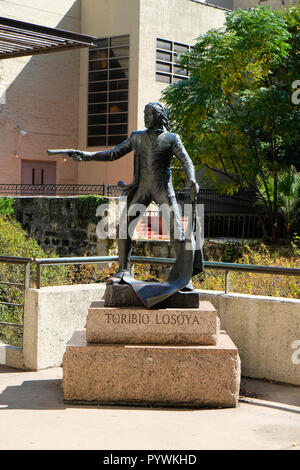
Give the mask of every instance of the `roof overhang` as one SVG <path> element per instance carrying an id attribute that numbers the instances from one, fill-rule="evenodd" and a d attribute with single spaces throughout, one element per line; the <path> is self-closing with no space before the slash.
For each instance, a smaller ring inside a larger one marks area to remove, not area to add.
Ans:
<path id="1" fill-rule="evenodd" d="M 88 47 L 93 45 L 94 37 L 89 36 L 78 33 L 48 27 L 25 22 L 4 17 L 0 17 L 0 59 L 4 59 L 32 55 L 42 54 L 52 52 L 56 52 L 68 49 L 75 48 Z"/>

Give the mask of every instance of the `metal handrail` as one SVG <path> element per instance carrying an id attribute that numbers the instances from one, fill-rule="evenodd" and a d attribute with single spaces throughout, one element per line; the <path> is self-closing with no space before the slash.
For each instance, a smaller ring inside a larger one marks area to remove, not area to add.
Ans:
<path id="1" fill-rule="evenodd" d="M 36 260 L 34 258 L 28 257 L 24 257 L 6 256 L 0 256 L 0 263 L 3 262 L 3 263 L 12 264 L 23 264 L 32 263 Z"/>
<path id="2" fill-rule="evenodd" d="M 300 275 L 300 268 L 292 268 L 275 266 L 253 265 L 242 264 L 234 263 L 209 262 L 205 262 L 204 264 L 206 268 L 211 269 L 223 270 L 228 271 L 237 271 L 257 273 L 264 273 L 282 275 L 296 275 L 296 276 Z"/>
<path id="3" fill-rule="evenodd" d="M 118 262 L 118 256 L 103 256 L 81 257 L 53 258 L 40 258 L 36 259 L 32 258 L 7 256 L 0 256 L 0 263 L 18 264 L 24 266 L 24 284 L 4 282 L 0 282 L 0 284 L 11 285 L 23 288 L 25 292 L 30 286 L 30 269 L 33 264 L 36 266 L 36 288 L 40 290 L 41 284 L 41 266 L 68 265 L 106 264 L 107 263 Z M 230 285 L 230 272 L 233 271 L 274 274 L 277 275 L 289 275 L 300 276 L 300 268 L 290 268 L 275 266 L 252 265 L 233 263 L 229 263 L 204 261 L 204 269 L 221 270 L 225 271 L 225 294 L 229 293 Z M 173 258 L 152 257 L 142 256 L 132 256 L 131 261 L 132 265 L 137 264 L 158 264 L 171 265 L 177 261 Z M 9 326 L 16 328 L 23 328 L 23 324 L 11 323 L 0 321 L 0 325 Z M 19 307 L 23 307 L 23 316 L 26 303 L 20 304 L 0 302 L 2 304 Z"/>
<path id="4" fill-rule="evenodd" d="M 273 266 L 253 265 L 234 263 L 212 262 L 204 261 L 204 269 L 221 270 L 225 271 L 225 293 L 229 293 L 229 281 L 230 271 L 234 271 L 258 273 L 264 273 L 278 275 L 291 275 L 300 276 L 300 268 L 293 268 Z M 102 256 L 98 257 L 86 257 L 54 258 L 34 259 L 37 266 L 37 288 L 40 288 L 40 267 L 48 265 L 61 265 L 84 264 L 103 264 L 118 261 L 118 256 Z M 140 256 L 131 256 L 131 264 L 160 264 L 171 265 L 175 263 L 175 259 L 173 258 L 152 257 Z"/>
<path id="5" fill-rule="evenodd" d="M 300 275 L 300 268 L 294 268 L 273 266 L 253 265 L 234 263 L 214 262 L 204 261 L 204 267 L 208 269 L 215 269 L 233 271 L 245 271 L 267 273 L 272 274 L 295 275 Z M 99 264 L 118 261 L 118 256 L 98 256 L 94 257 L 77 257 L 55 258 L 49 258 L 35 259 L 33 263 L 41 265 L 56 265 L 95 264 Z M 171 265 L 175 263 L 175 258 L 152 257 L 142 256 L 131 256 L 131 262 L 142 264 L 167 264 Z"/>
<path id="6" fill-rule="evenodd" d="M 39 258 L 36 259 L 32 258 L 5 256 L 0 256 L 0 262 L 15 264 L 23 264 L 28 265 L 32 264 L 36 265 L 39 274 L 41 266 L 66 265 L 74 265 L 103 264 L 115 262 L 118 262 L 118 256 L 103 256 L 81 257 Z M 228 279 L 228 273 L 232 271 L 259 273 L 264 273 L 276 275 L 289 275 L 300 276 L 300 268 L 295 268 L 275 266 L 254 265 L 234 263 L 204 261 L 204 269 L 219 270 L 224 270 Z M 171 265 L 175 263 L 175 258 L 152 257 L 142 256 L 131 256 L 131 264 L 158 264 Z M 40 288 L 40 282 L 37 282 L 37 288 Z"/>
<path id="7" fill-rule="evenodd" d="M 26 291 L 30 286 L 30 269 L 31 265 L 35 260 L 34 258 L 30 257 L 3 256 L 2 256 L 0 256 L 0 263 L 20 265 L 24 268 L 24 282 L 14 282 L 0 281 L 0 285 L 11 287 L 17 287 L 20 289 L 24 290 L 24 297 Z M 0 300 L 0 305 L 3 305 L 13 307 L 22 308 L 22 320 L 24 319 L 25 303 L 25 296 L 22 304 L 11 302 L 1 302 Z M 0 326 L 8 326 L 13 328 L 17 328 L 23 329 L 23 324 L 0 321 Z"/>
<path id="8" fill-rule="evenodd" d="M 98 264 L 116 261 L 118 261 L 118 256 L 101 256 L 99 257 L 69 257 L 65 258 L 61 257 L 59 258 L 43 258 L 35 259 L 34 262 L 39 265 L 64 265 L 87 264 L 94 264 L 92 263 Z"/>

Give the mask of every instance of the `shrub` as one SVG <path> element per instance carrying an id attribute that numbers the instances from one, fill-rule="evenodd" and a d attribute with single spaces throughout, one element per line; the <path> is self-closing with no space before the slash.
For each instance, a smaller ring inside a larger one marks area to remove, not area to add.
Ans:
<path id="1" fill-rule="evenodd" d="M 300 298 L 300 280 L 297 276 L 275 275 L 255 273 L 248 273 L 230 272 L 230 292 L 236 292 L 246 294 L 293 298 Z M 291 245 L 283 246 L 269 246 L 259 242 L 251 244 L 245 244 L 238 258 L 230 261 L 244 264 L 251 264 L 269 266 L 296 267 L 300 269 L 300 260 L 298 243 L 298 239 L 296 236 Z M 207 270 L 205 273 L 193 278 L 195 288 L 203 289 L 224 291 L 224 271 L 212 270 Z M 206 261 L 216 261 L 212 257 Z M 227 261 L 227 258 L 221 261 Z"/>
<path id="2" fill-rule="evenodd" d="M 14 200 L 13 198 L 5 197 L 0 197 L 0 215 L 5 216 L 12 216 L 14 213 Z"/>
<path id="3" fill-rule="evenodd" d="M 99 221 L 99 217 L 96 216 L 96 212 L 99 205 L 101 204 L 108 203 L 109 200 L 106 197 L 97 195 L 87 195 L 85 196 L 81 196 L 78 198 L 79 204 L 79 214 L 78 214 L 80 219 L 87 219 L 91 220 L 96 225 Z"/>
<path id="4" fill-rule="evenodd" d="M 12 218 L 10 219 L 0 216 L 0 256 L 32 257 L 33 258 L 50 258 L 56 256 L 55 252 L 45 253 L 35 240 L 29 237 L 27 233 L 22 229 L 21 225 Z M 42 271 L 41 284 L 46 285 L 53 284 L 58 285 L 67 283 L 68 279 L 68 267 L 61 266 L 57 267 L 50 267 Z M 24 283 L 24 266 L 4 263 L 0 263 L 0 282 Z M 18 287 L 0 284 L 0 301 L 10 303 L 19 304 L 23 304 L 24 300 L 24 290 Z M 23 308 L 0 304 L 0 321 L 11 323 L 18 323 L 22 324 Z M 0 329 L 0 340 L 19 346 L 21 345 L 21 329 L 18 333 L 13 327 L 3 325 Z M 31 269 L 30 281 L 32 286 L 35 286 L 35 271 Z"/>

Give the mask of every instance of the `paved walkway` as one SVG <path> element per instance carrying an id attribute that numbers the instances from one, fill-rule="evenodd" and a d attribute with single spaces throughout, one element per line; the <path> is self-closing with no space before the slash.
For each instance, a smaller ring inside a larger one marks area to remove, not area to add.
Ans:
<path id="1" fill-rule="evenodd" d="M 77 406 L 65 405 L 62 400 L 62 389 L 61 384 L 62 368 L 55 368 L 35 372 L 21 371 L 0 366 L 0 449 L 12 450 L 19 449 L 68 449 L 99 449 L 112 450 L 143 449 L 147 450 L 198 449 L 300 449 L 300 387 L 289 386 L 250 379 L 242 379 L 240 405 L 235 409 L 197 410 L 114 407 Z"/>

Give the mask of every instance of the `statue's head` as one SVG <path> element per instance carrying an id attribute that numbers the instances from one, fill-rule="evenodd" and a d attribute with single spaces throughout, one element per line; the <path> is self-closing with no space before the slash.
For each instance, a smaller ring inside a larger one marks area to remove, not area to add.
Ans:
<path id="1" fill-rule="evenodd" d="M 149 129 L 161 129 L 166 128 L 167 130 L 171 130 L 167 116 L 167 111 L 165 107 L 161 103 L 157 102 L 149 102 L 145 107 L 144 111 L 144 115 L 145 127 Z"/>

